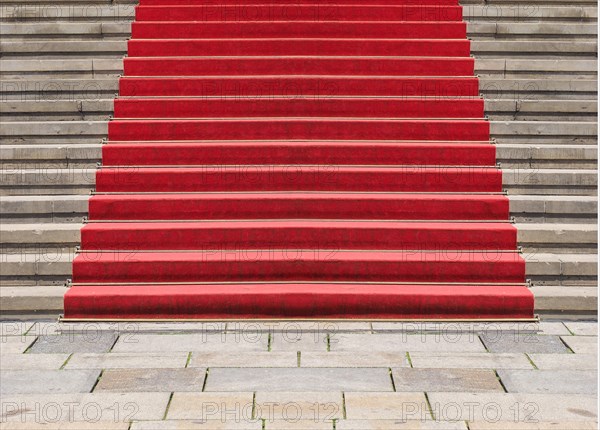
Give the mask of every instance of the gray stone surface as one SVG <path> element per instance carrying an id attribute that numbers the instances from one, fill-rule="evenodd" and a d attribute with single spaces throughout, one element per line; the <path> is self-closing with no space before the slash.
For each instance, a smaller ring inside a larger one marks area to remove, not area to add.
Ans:
<path id="1" fill-rule="evenodd" d="M 350 420 L 380 419 L 411 420 L 409 421 L 431 419 L 427 401 L 423 393 L 383 393 L 345 392 L 346 418 Z"/>
<path id="2" fill-rule="evenodd" d="M 519 353 L 439 353 L 433 354 L 422 352 L 414 352 L 409 354 L 413 368 L 442 368 L 499 369 L 503 368 L 512 369 L 532 369 L 533 367 L 525 354 Z"/>
<path id="3" fill-rule="evenodd" d="M 3 354 L 1 360 L 1 370 L 59 370 L 69 357 L 69 354 Z"/>
<path id="4" fill-rule="evenodd" d="M 0 354 L 19 354 L 24 352 L 36 339 L 35 337 L 31 336 L 5 336 L 0 338 Z"/>
<path id="5" fill-rule="evenodd" d="M 34 344 L 28 352 L 33 354 L 44 353 L 104 353 L 109 351 L 117 339 L 118 335 L 112 332 L 102 331 L 93 331 L 95 332 L 70 334 L 62 335 L 57 335 L 39 336 Z"/>
<path id="6" fill-rule="evenodd" d="M 170 420 L 198 420 L 216 422 L 223 421 L 227 421 L 247 423 L 253 420 L 252 414 L 253 406 L 253 392 L 201 393 L 190 393 L 174 393 L 169 408 L 166 418 Z"/>
<path id="7" fill-rule="evenodd" d="M 374 419 L 372 420 L 341 420 L 336 422 L 336 430 L 468 430 L 464 422 L 444 422 L 428 420 L 420 420 L 404 421 L 391 419 L 385 420 L 380 420 Z"/>
<path id="8" fill-rule="evenodd" d="M 575 335 L 594 336 L 598 336 L 598 322 L 565 322 L 566 327 Z"/>
<path id="9" fill-rule="evenodd" d="M 262 421 L 255 420 L 243 421 L 232 421 L 210 420 L 206 421 L 196 420 L 168 420 L 164 421 L 141 421 L 132 423 L 130 430 L 263 430 Z"/>
<path id="10" fill-rule="evenodd" d="M 0 346 L 3 337 L 8 336 L 19 336 L 24 334 L 31 329 L 34 323 L 30 321 L 7 321 L 3 322 L 0 322 Z"/>
<path id="11" fill-rule="evenodd" d="M 113 392 L 173 392 L 202 391 L 207 369 L 196 368 L 194 369 L 112 369 L 104 371 L 98 384 L 95 388 L 94 392 L 112 391 Z"/>
<path id="12" fill-rule="evenodd" d="M 598 423 L 591 421 L 543 421 L 527 423 L 519 422 L 511 422 L 507 421 L 499 422 L 491 422 L 480 421 L 476 422 L 469 422 L 469 430 L 598 430 Z"/>
<path id="13" fill-rule="evenodd" d="M 497 371 L 504 386 L 509 393 L 541 393 L 556 394 L 560 393 L 571 394 L 597 394 L 597 372 L 589 370 L 504 370 L 502 369 Z"/>
<path id="14" fill-rule="evenodd" d="M 29 422 L 27 423 L 15 422 L 3 423 L 2 428 L 4 430 L 128 430 L 130 425 L 128 422 L 112 422 L 108 421 L 94 422 L 68 422 L 40 423 Z"/>
<path id="15" fill-rule="evenodd" d="M 387 368 L 355 368 L 351 369 L 335 368 L 247 368 L 243 369 L 227 368 L 210 368 L 205 391 L 392 391 L 391 379 Z"/>
<path id="16" fill-rule="evenodd" d="M 273 427 L 275 421 L 286 421 L 291 424 L 298 421 L 303 421 L 315 423 L 327 423 L 332 428 L 332 419 L 339 419 L 343 418 L 343 400 L 342 393 L 338 391 L 326 392 L 270 392 L 260 391 L 256 393 L 255 402 L 255 416 L 264 420 Z"/>
<path id="17" fill-rule="evenodd" d="M 0 393 L 3 395 L 26 394 L 67 393 L 87 393 L 91 391 L 98 378 L 100 370 L 2 370 L 0 373 Z"/>
<path id="18" fill-rule="evenodd" d="M 128 368 L 132 369 L 153 368 L 184 368 L 188 358 L 188 353 L 181 352 L 168 354 L 126 353 L 93 354 L 79 353 L 73 354 L 69 360 L 65 368 L 70 369 L 123 369 Z"/>
<path id="19" fill-rule="evenodd" d="M 402 368 L 398 369 L 393 369 L 395 391 L 400 392 L 448 392 L 452 391 L 467 392 L 489 392 L 491 391 L 502 392 L 503 390 L 493 370 L 475 369 L 429 369 Z"/>
<path id="20" fill-rule="evenodd" d="M 15 422 L 29 424 L 64 421 L 86 422 L 95 421 L 108 421 L 112 423 L 120 423 L 135 420 L 158 420 L 163 419 L 170 395 L 169 393 L 90 393 L 86 394 L 55 394 L 33 395 L 5 395 L 2 400 L 3 414 L 3 421 Z M 31 413 L 36 411 L 40 413 Z"/>
<path id="21" fill-rule="evenodd" d="M 598 356 L 594 354 L 529 354 L 529 356 L 537 368 L 541 370 L 598 370 Z"/>
<path id="22" fill-rule="evenodd" d="M 271 351 L 277 352 L 280 351 L 327 351 L 327 347 L 328 343 L 326 334 L 317 332 L 307 332 L 300 330 L 276 332 L 272 333 L 269 345 Z"/>
<path id="23" fill-rule="evenodd" d="M 188 367 L 298 367 L 298 355 L 296 351 L 280 352 L 246 352 L 242 354 L 231 352 L 197 352 L 193 351 Z"/>
<path id="24" fill-rule="evenodd" d="M 300 367 L 410 367 L 406 353 L 400 352 L 372 351 L 374 352 L 363 351 L 358 352 L 302 352 L 300 358 Z"/>
<path id="25" fill-rule="evenodd" d="M 495 353 L 508 352 L 519 353 L 517 352 L 528 353 L 567 353 L 569 352 L 558 336 L 525 334 L 521 333 L 504 333 L 500 335 L 482 335 L 481 338 L 488 350 Z"/>
<path id="26" fill-rule="evenodd" d="M 203 333 L 201 334 L 133 334 L 130 339 L 123 338 L 118 341 L 113 349 L 114 352 L 187 352 L 195 351 L 202 352 L 225 352 L 234 353 L 238 352 L 259 351 L 267 352 L 268 348 L 268 333 L 248 334 L 248 333 L 237 335 L 234 333 L 229 334 L 217 333 Z"/>
<path id="27" fill-rule="evenodd" d="M 385 334 L 339 334 L 330 339 L 330 347 L 331 351 L 346 351 L 350 352 L 359 351 L 365 351 L 408 352 L 416 351 L 439 352 L 485 352 L 485 349 L 478 336 L 472 333 L 442 333 L 441 335 L 431 334 L 424 334 L 400 333 L 395 335 Z"/>
<path id="28" fill-rule="evenodd" d="M 594 336 L 563 336 L 562 339 L 574 353 L 583 354 L 593 354 L 598 355 L 598 338 Z"/>
<path id="29" fill-rule="evenodd" d="M 513 423 L 543 421 L 591 421 L 597 418 L 597 400 L 595 396 L 588 395 L 542 394 L 486 393 L 430 393 L 429 399 L 435 418 L 441 420 L 466 420 L 470 423 L 477 422 L 500 421 Z"/>

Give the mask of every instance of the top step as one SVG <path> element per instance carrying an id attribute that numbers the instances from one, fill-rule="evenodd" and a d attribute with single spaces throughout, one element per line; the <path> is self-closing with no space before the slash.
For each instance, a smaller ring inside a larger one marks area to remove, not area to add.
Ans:
<path id="1" fill-rule="evenodd" d="M 417 5 L 368 5 L 362 4 L 352 5 L 294 4 L 250 4 L 246 5 L 232 4 L 226 4 L 216 5 L 207 4 L 199 6 L 176 5 L 164 6 L 142 6 L 136 7 L 136 21 L 222 21 L 230 22 L 253 21 L 462 21 L 462 7 L 458 6 L 434 5 L 421 4 Z"/>
<path id="2" fill-rule="evenodd" d="M 318 5 L 365 5 L 365 0 L 230 0 L 229 4 L 243 7 L 246 5 L 254 5 L 258 4 L 269 5 L 288 5 L 291 7 L 295 7 L 301 4 Z M 444 5 L 455 6 L 459 4 L 457 0 L 379 0 L 374 4 L 381 5 L 436 5 L 440 6 Z M 202 7 L 206 5 L 206 0 L 140 0 L 140 6 L 148 6 L 159 5 L 163 6 L 182 5 L 192 5 Z M 220 4 L 225 5 L 229 1 L 224 1 Z"/>

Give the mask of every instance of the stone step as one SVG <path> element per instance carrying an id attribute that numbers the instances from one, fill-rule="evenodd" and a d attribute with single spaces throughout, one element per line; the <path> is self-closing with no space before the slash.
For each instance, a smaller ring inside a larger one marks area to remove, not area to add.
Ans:
<path id="1" fill-rule="evenodd" d="M 479 75 L 485 77 L 503 77 L 511 79 L 516 78 L 524 79 L 530 77 L 536 79 L 554 76 L 565 78 L 567 76 L 577 76 L 578 80 L 583 78 L 590 79 L 597 74 L 597 61 L 593 60 L 577 59 L 542 59 L 528 58 L 510 59 L 512 58 L 502 59 L 476 58 L 475 63 L 475 72 Z"/>
<path id="2" fill-rule="evenodd" d="M 63 313 L 63 297 L 68 287 L 60 285 L 49 286 L 44 285 L 36 286 L 3 286 L 0 290 L 0 310 L 5 317 L 9 316 L 13 319 L 27 318 L 28 319 L 56 317 Z M 595 287 L 586 287 L 542 286 L 530 288 L 535 297 L 535 312 L 545 318 L 578 319 L 589 319 L 596 320 L 598 308 L 597 303 L 599 290 Z"/>
<path id="3" fill-rule="evenodd" d="M 73 248 L 68 248 L 57 245 L 40 245 L 36 248 L 23 248 L 0 254 L 0 261 L 3 265 L 3 270 L 0 276 L 0 286 L 51 285 L 62 285 L 71 275 L 72 268 L 71 263 L 74 256 Z M 571 253 L 562 254 L 530 252 L 522 255 L 526 261 L 526 273 L 535 286 L 555 285 L 572 286 L 597 286 L 598 267 L 598 254 L 584 253 L 579 254 Z"/>
<path id="4" fill-rule="evenodd" d="M 131 24 L 128 22 L 104 22 L 92 19 L 88 22 L 63 22 L 59 21 L 45 22 L 3 23 L 1 34 L 4 40 L 33 40 L 41 38 L 53 38 L 57 36 L 61 38 L 92 39 L 115 38 L 126 38 L 130 36 L 131 32 Z"/>
<path id="5" fill-rule="evenodd" d="M 16 79 L 40 77 L 42 79 L 67 79 L 96 78 L 105 79 L 110 76 L 116 79 L 123 72 L 123 62 L 121 58 L 110 59 L 92 58 L 85 59 L 68 59 L 64 60 L 58 59 L 52 60 L 32 59 L 26 60 L 18 59 L 0 60 L 0 76 L 5 79 L 13 80 Z"/>
<path id="6" fill-rule="evenodd" d="M 0 171 L 1 178 L 0 195 L 71 194 L 87 194 L 94 189 L 96 168 L 66 168 L 10 169 Z M 571 169 L 522 169 L 503 169 L 503 178 L 504 188 L 511 194 L 556 194 L 595 195 L 597 184 L 597 170 Z"/>
<path id="7" fill-rule="evenodd" d="M 32 196 L 4 196 L 0 202 L 0 209 L 4 222 L 11 223 L 81 223 L 88 213 L 88 205 L 89 195 L 57 195 L 53 196 L 36 195 Z"/>
<path id="8" fill-rule="evenodd" d="M 597 103 L 593 100 L 524 100 L 486 100 L 485 105 L 486 114 L 491 120 L 530 121 L 545 121 L 556 119 L 564 122 L 565 120 L 578 121 L 591 121 L 596 122 L 597 118 Z"/>
<path id="9" fill-rule="evenodd" d="M 597 123 L 589 121 L 554 121 L 491 121 L 490 127 L 491 137 L 495 139 L 499 143 L 510 143 L 563 144 L 597 144 Z"/>
<path id="10" fill-rule="evenodd" d="M 88 143 L 99 143 L 107 136 L 108 124 L 106 121 L 13 121 L 4 123 L 0 135 L 0 142 L 3 144 L 27 144 L 50 143 L 58 143 L 68 141 L 81 144 Z"/>
<path id="11" fill-rule="evenodd" d="M 467 4 L 463 1 L 459 2 L 463 5 L 463 17 L 466 21 L 476 23 L 489 21 L 498 22 L 525 22 L 529 21 L 536 22 L 545 22 L 558 21 L 562 23 L 570 21 L 584 22 L 597 20 L 598 12 L 596 7 L 568 5 L 550 6 L 537 6 L 533 7 L 524 5 L 520 7 L 509 6 L 486 0 L 486 5 L 472 4 Z"/>
<path id="12" fill-rule="evenodd" d="M 549 78 L 525 79 L 480 77 L 480 91 L 484 96 L 487 102 L 506 100 L 511 100 L 515 102 L 519 100 L 544 100 L 548 99 L 553 100 L 563 99 L 570 100 L 581 100 L 583 99 L 595 101 L 598 87 L 596 79 L 579 79 Z"/>
<path id="13" fill-rule="evenodd" d="M 101 159 L 101 144 L 70 144 L 68 145 L 6 145 L 0 146 L 0 165 L 5 173 L 13 169 L 43 169 L 51 167 L 58 168 L 83 167 L 93 168 Z"/>
<path id="14" fill-rule="evenodd" d="M 518 229 L 517 241 L 524 248 L 526 253 L 543 252 L 559 252 L 563 253 L 574 252 L 595 252 L 597 245 L 597 235 L 598 229 L 596 224 L 584 224 L 518 223 L 514 226 Z M 14 251 L 25 248 L 29 249 L 41 247 L 72 248 L 79 245 L 81 239 L 80 230 L 83 225 L 74 223 L 10 224 L 5 222 L 0 227 L 1 238 L 0 243 L 4 251 L 9 250 Z"/>
<path id="15" fill-rule="evenodd" d="M 530 288 L 535 297 L 535 312 L 545 318 L 575 319 L 590 319 L 597 320 L 598 306 L 598 289 L 595 287 L 577 286 L 542 286 Z"/>
<path id="16" fill-rule="evenodd" d="M 135 15 L 135 5 L 109 1 L 103 2 L 99 2 L 92 8 L 89 2 L 82 1 L 81 4 L 66 5 L 52 4 L 51 6 L 45 5 L 26 4 L 22 5 L 4 5 L 0 10 L 0 21 L 7 22 L 22 22 L 31 21 L 39 23 L 44 22 L 67 21 L 71 22 L 75 21 L 94 22 L 104 21 L 115 22 L 122 21 L 127 22 L 133 20 Z M 584 11 L 582 8 L 566 8 L 562 13 L 565 19 L 573 19 L 578 16 L 582 19 L 591 17 L 591 12 Z M 551 13 L 550 10 L 544 13 Z"/>
<path id="17" fill-rule="evenodd" d="M 529 251 L 524 254 L 527 263 L 526 268 L 527 277 L 531 279 L 534 286 L 550 285 L 577 286 L 597 286 L 598 278 L 598 255 L 594 253 L 542 253 L 535 251 Z"/>
<path id="18" fill-rule="evenodd" d="M 597 54 L 597 43 L 593 41 L 568 41 L 546 40 L 540 41 L 518 40 L 474 40 L 471 45 L 471 54 L 480 57 L 519 58 L 525 56 L 546 57 L 550 58 L 557 57 L 583 57 L 591 59 L 595 58 Z M 93 55 L 97 58 L 111 56 L 124 56 L 127 52 L 127 42 L 118 40 L 45 40 L 43 41 L 7 41 L 0 43 L 0 50 L 4 57 L 20 58 L 59 57 L 69 58 Z"/>
<path id="19" fill-rule="evenodd" d="M 469 37 L 477 38 L 481 37 L 515 39 L 526 39 L 573 38 L 586 38 L 595 39 L 598 31 L 595 23 L 561 23 L 561 25 L 556 25 L 556 23 L 536 22 L 490 22 L 472 23 L 467 23 L 467 33 Z"/>
<path id="20" fill-rule="evenodd" d="M 509 195 L 511 216 L 519 223 L 573 223 L 577 222 L 584 223 L 597 223 L 598 201 L 597 196 L 543 195 Z"/>
<path id="21" fill-rule="evenodd" d="M 23 79 L 3 80 L 0 84 L 0 98 L 4 101 L 19 101 L 23 102 L 28 101 L 36 102 L 47 101 L 89 101 L 112 100 L 119 90 L 118 79 L 114 78 L 106 79 L 52 79 L 43 78 L 39 79 Z"/>
<path id="22" fill-rule="evenodd" d="M 538 168 L 555 169 L 559 168 L 572 169 L 593 169 L 597 167 L 597 148 L 591 145 L 545 145 L 499 144 L 497 147 L 497 160 L 503 168 Z"/>
<path id="23" fill-rule="evenodd" d="M 86 100 L 56 101 L 6 101 L 0 102 L 1 116 L 3 121 L 30 121 L 34 120 L 51 121 L 55 120 L 68 121 L 86 120 L 91 121 L 95 121 L 108 120 L 113 112 L 113 99 L 107 99 L 105 100 Z"/>
<path id="24" fill-rule="evenodd" d="M 511 215 L 520 223 L 594 223 L 597 219 L 598 199 L 594 196 L 559 196 L 509 195 Z M 87 216 L 89 195 L 46 195 L 27 196 L 4 196 L 0 201 L 0 211 L 6 223 L 29 223 L 48 222 L 53 223 L 74 222 L 79 223 Z"/>

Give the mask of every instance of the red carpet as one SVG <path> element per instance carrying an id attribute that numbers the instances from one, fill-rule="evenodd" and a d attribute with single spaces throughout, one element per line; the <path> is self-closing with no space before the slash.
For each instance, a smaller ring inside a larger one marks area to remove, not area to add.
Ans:
<path id="1" fill-rule="evenodd" d="M 107 144 L 102 147 L 103 165 L 97 172 L 96 191 L 89 201 L 89 222 L 82 230 L 82 249 L 73 263 L 73 285 L 65 295 L 65 319 L 351 318 L 386 319 L 532 319 L 534 298 L 525 285 L 525 262 L 517 250 L 517 231 L 509 221 L 509 208 L 490 135 L 458 0 L 426 0 L 416 4 L 386 0 L 367 6 L 363 0 L 286 2 L 242 0 L 230 5 L 206 5 L 198 0 L 142 0 L 137 9 Z"/>

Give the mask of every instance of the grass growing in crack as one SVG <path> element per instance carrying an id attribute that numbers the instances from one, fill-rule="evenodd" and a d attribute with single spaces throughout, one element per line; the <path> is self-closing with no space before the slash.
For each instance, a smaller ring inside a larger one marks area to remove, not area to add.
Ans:
<path id="1" fill-rule="evenodd" d="M 301 367 L 301 352 L 299 351 L 297 351 L 297 367 Z"/>
<path id="2" fill-rule="evenodd" d="M 429 412 L 432 419 L 434 422 L 436 419 L 434 413 L 434 411 L 431 405 L 430 399 L 429 398 L 427 392 L 424 392 L 424 394 Z"/>
<path id="3" fill-rule="evenodd" d="M 75 353 L 71 353 L 67 358 L 65 362 L 63 363 L 59 369 L 59 370 L 63 370 L 66 366 L 69 361 L 70 361 L 74 354 Z"/>
<path id="4" fill-rule="evenodd" d="M 209 376 L 209 372 L 210 368 L 207 368 L 206 371 L 204 381 L 203 380 L 202 392 L 204 392 L 206 387 L 208 376 Z"/>
<path id="5" fill-rule="evenodd" d="M 411 369 L 412 368 L 414 367 L 412 361 L 412 360 L 408 351 L 407 350 L 406 355 L 407 361 Z"/>
<path id="6" fill-rule="evenodd" d="M 346 404 L 345 393 L 342 393 L 342 413 L 343 419 L 346 419 L 347 416 L 346 411 Z"/>
<path id="7" fill-rule="evenodd" d="M 253 395 L 252 403 L 251 416 L 251 420 L 252 420 L 256 419 L 256 392 L 254 392 Z"/>
<path id="8" fill-rule="evenodd" d="M 508 390 L 507 390 L 496 369 L 494 369 L 494 373 L 495 373 L 497 379 L 505 393 L 508 393 Z"/>
<path id="9" fill-rule="evenodd" d="M 173 398 L 174 394 L 175 393 L 171 392 L 169 397 L 165 411 L 165 412 L 162 419 L 165 420 L 166 420 L 169 409 Z"/>
<path id="10" fill-rule="evenodd" d="M 525 353 L 525 355 L 528 360 L 535 370 L 539 370 L 539 369 L 535 363 L 533 361 L 529 355 L 530 354 Z"/>
<path id="11" fill-rule="evenodd" d="M 192 356 L 192 352 L 190 351 L 188 354 L 186 362 L 184 367 L 187 368 L 188 368 L 189 365 L 191 361 Z"/>
<path id="12" fill-rule="evenodd" d="M 101 371 L 98 376 L 98 377 L 93 386 L 90 392 L 93 392 L 100 381 L 103 375 L 104 371 L 105 370 L 101 370 Z"/>
<path id="13" fill-rule="evenodd" d="M 393 375 L 392 368 L 388 368 L 388 370 L 392 386 L 394 392 L 398 391 L 396 389 L 394 378 Z"/>

